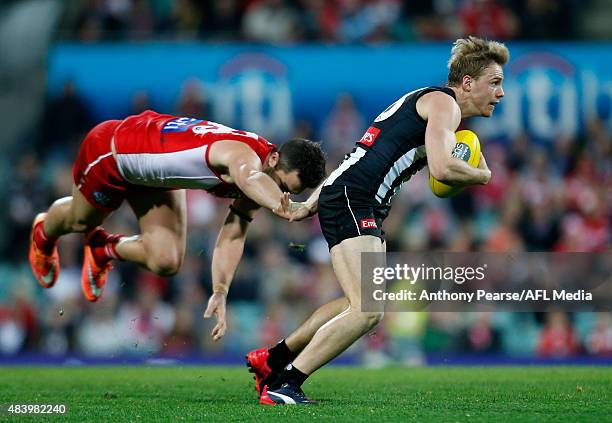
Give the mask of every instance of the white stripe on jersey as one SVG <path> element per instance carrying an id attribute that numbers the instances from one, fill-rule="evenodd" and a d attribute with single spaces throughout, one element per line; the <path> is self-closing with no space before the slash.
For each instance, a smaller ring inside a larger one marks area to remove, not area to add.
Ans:
<path id="1" fill-rule="evenodd" d="M 337 178 L 341 176 L 344 172 L 361 159 L 366 154 L 366 150 L 360 147 L 356 147 L 358 148 L 350 154 L 348 158 L 345 159 L 337 169 L 333 171 L 325 181 L 324 186 L 328 186 L 333 184 Z"/>
<path id="2" fill-rule="evenodd" d="M 87 175 L 91 169 L 103 159 L 112 155 L 112 152 L 109 152 L 100 156 L 90 163 L 88 165 L 86 169 L 83 173 L 83 175 Z"/>
<path id="3" fill-rule="evenodd" d="M 116 153 L 117 166 L 125 180 L 133 184 L 157 187 L 178 188 L 211 189 L 220 184 L 221 180 L 208 167 L 206 161 L 206 153 L 208 146 L 204 145 L 199 147 L 175 152 L 163 153 L 138 153 L 126 154 Z"/>
<path id="4" fill-rule="evenodd" d="M 403 171 L 410 167 L 414 162 L 426 156 L 425 146 L 423 145 L 416 148 L 411 149 L 397 160 L 391 167 L 388 173 L 386 174 L 384 179 L 377 192 L 376 197 L 377 201 L 382 204 L 385 198 L 391 189 L 393 184 Z M 399 185 L 395 190 L 399 190 Z"/>

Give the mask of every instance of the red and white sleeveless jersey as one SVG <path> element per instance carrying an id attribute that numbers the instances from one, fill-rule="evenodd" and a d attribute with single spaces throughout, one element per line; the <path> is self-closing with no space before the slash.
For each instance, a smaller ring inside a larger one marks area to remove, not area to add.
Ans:
<path id="1" fill-rule="evenodd" d="M 223 182 L 218 174 L 210 165 L 208 156 L 211 145 L 218 140 L 231 140 L 244 142 L 255 152 L 263 163 L 275 146 L 262 137 L 254 133 L 238 130 L 213 122 L 193 118 L 164 115 L 149 110 L 137 115 L 128 117 L 118 127 L 114 136 L 114 148 L 116 161 L 122 177 L 131 184 L 153 187 L 203 189 L 215 195 L 223 197 L 240 197 L 240 192 L 236 186 Z"/>

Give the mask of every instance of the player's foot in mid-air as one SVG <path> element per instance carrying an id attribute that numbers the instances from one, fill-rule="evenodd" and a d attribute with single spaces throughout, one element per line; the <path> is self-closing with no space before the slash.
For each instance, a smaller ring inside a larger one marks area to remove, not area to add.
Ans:
<path id="1" fill-rule="evenodd" d="M 35 218 L 33 223 L 30 237 L 29 256 L 29 262 L 36 279 L 41 286 L 45 288 L 51 288 L 57 280 L 60 270 L 60 266 L 56 240 L 50 240 L 46 235 L 42 226 L 47 213 L 40 213 Z"/>
<path id="2" fill-rule="evenodd" d="M 97 301 L 102 295 L 107 279 L 108 272 L 112 267 L 111 261 L 114 257 L 114 247 L 122 236 L 110 234 L 100 227 L 85 235 L 84 258 L 82 269 L 82 290 L 87 300 L 93 302 Z"/>
<path id="3" fill-rule="evenodd" d="M 269 355 L 269 350 L 265 348 L 250 351 L 246 356 L 247 363 L 246 364 L 250 372 L 254 374 L 255 384 L 255 388 L 258 393 L 262 393 L 263 386 L 270 383 L 270 379 L 275 377 L 277 375 L 272 370 L 267 363 L 267 359 Z"/>
<path id="4" fill-rule="evenodd" d="M 318 404 L 318 402 L 308 398 L 297 384 L 288 383 L 284 383 L 279 387 L 269 389 L 267 385 L 263 387 L 259 400 L 260 404 L 265 405 L 287 404 L 292 405 L 311 405 Z"/>

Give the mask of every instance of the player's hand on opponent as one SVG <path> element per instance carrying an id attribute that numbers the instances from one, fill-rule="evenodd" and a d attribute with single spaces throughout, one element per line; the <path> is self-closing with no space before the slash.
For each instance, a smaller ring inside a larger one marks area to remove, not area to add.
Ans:
<path id="1" fill-rule="evenodd" d="M 291 213 L 292 206 L 290 205 L 294 202 L 289 198 L 290 193 L 284 192 L 281 196 L 279 206 L 272 210 L 274 214 L 287 220 L 291 221 L 292 211 Z"/>
<path id="2" fill-rule="evenodd" d="M 490 169 L 489 169 L 484 156 L 481 151 L 480 156 L 480 161 L 478 167 L 478 169 L 484 170 L 488 172 L 488 177 L 484 183 L 483 181 L 483 185 L 488 183 L 490 180 L 492 175 Z"/>
<path id="3" fill-rule="evenodd" d="M 309 217 L 316 213 L 316 207 L 314 210 L 305 202 L 296 202 L 292 201 L 289 197 L 290 193 L 283 193 L 281 197 L 280 206 L 272 211 L 277 215 L 286 219 L 290 221 L 299 221 Z"/>
<path id="4" fill-rule="evenodd" d="M 226 294 L 221 292 L 215 292 L 210 298 L 206 309 L 203 316 L 206 320 L 214 314 L 216 318 L 216 324 L 211 332 L 211 335 L 214 341 L 217 341 L 223 337 L 227 329 L 226 318 Z"/>
<path id="5" fill-rule="evenodd" d="M 313 216 L 316 212 L 316 207 L 313 211 L 305 202 L 292 202 L 291 207 L 291 216 L 290 221 L 299 221 L 307 218 Z"/>

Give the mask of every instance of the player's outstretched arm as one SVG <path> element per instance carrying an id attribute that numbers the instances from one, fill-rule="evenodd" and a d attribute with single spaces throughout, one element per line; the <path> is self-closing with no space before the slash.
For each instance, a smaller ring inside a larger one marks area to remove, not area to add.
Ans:
<path id="1" fill-rule="evenodd" d="M 442 182 L 452 185 L 462 185 L 487 184 L 492 174 L 488 168 L 474 168 L 464 161 L 451 156 L 456 143 L 455 132 L 461 120 L 461 112 L 455 101 L 448 95 L 438 92 L 433 92 L 423 96 L 418 105 L 419 112 L 427 121 L 425 141 L 429 171 L 433 177 Z"/>
<path id="2" fill-rule="evenodd" d="M 257 204 L 272 211 L 282 217 L 289 219 L 289 217 L 278 213 L 281 203 L 281 199 L 283 194 L 276 182 L 267 174 L 263 172 L 261 162 L 258 156 L 249 147 L 242 143 L 229 141 L 224 143 L 225 152 L 218 154 L 220 160 L 226 164 L 230 178 L 247 197 Z"/>
<path id="3" fill-rule="evenodd" d="M 251 201 L 244 199 L 237 199 L 232 205 L 218 236 L 213 253 L 212 264 L 212 287 L 213 291 L 204 314 L 204 318 L 209 318 L 214 314 L 217 321 L 211 333 L 213 340 L 217 341 L 223 337 L 227 328 L 226 319 L 226 298 L 236 270 L 242 256 L 249 223 L 259 206 Z"/>
<path id="4" fill-rule="evenodd" d="M 318 199 L 322 188 L 324 183 L 324 180 L 311 194 L 306 201 L 302 202 L 289 202 L 290 221 L 299 221 L 311 217 L 317 213 L 318 209 Z"/>

